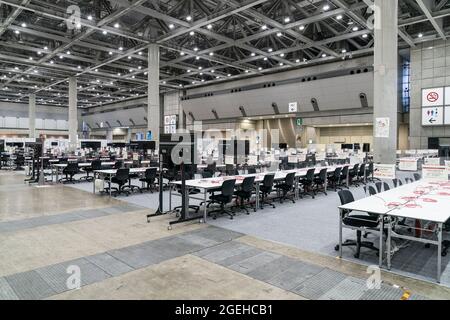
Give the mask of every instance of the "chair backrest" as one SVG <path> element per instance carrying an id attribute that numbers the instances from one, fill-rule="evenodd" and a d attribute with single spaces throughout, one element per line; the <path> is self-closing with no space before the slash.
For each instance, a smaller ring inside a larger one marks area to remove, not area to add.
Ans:
<path id="1" fill-rule="evenodd" d="M 343 191 L 339 191 L 338 194 L 340 199 L 341 205 L 343 205 L 354 202 L 354 197 L 351 191 L 347 190 L 341 190 Z"/>
<path id="2" fill-rule="evenodd" d="M 341 175 L 342 168 L 340 167 L 339 167 L 335 169 L 334 173 L 334 177 L 335 179 L 339 179 Z"/>
<path id="3" fill-rule="evenodd" d="M 121 180 L 127 180 L 129 179 L 129 175 L 130 169 L 128 168 L 120 168 L 122 169 L 118 169 L 116 173 L 116 179 Z"/>
<path id="4" fill-rule="evenodd" d="M 415 181 L 417 181 L 421 179 L 421 175 L 417 173 L 415 173 L 413 174 Z"/>
<path id="5" fill-rule="evenodd" d="M 374 189 L 376 188 L 372 186 L 368 186 L 367 189 L 369 193 L 370 196 L 376 195 L 377 193 L 376 189 Z"/>
<path id="6" fill-rule="evenodd" d="M 232 198 L 233 195 L 236 182 L 236 180 L 235 179 L 231 179 L 229 180 L 225 180 L 222 185 L 221 190 L 222 195 L 228 197 Z"/>
<path id="7" fill-rule="evenodd" d="M 315 172 L 315 168 L 310 168 L 312 169 L 308 169 L 306 176 L 306 180 L 310 182 L 312 182 L 314 178 Z"/>
<path id="8" fill-rule="evenodd" d="M 272 187 L 274 182 L 275 174 L 267 174 L 264 176 L 263 185 L 263 186 L 268 187 Z"/>
<path id="9" fill-rule="evenodd" d="M 247 192 L 249 192 L 253 191 L 253 184 L 254 186 L 255 177 L 246 177 L 243 181 L 243 182 L 241 186 L 242 191 Z"/>
<path id="10" fill-rule="evenodd" d="M 202 178 L 208 179 L 206 178 L 211 178 L 213 177 L 213 173 L 208 171 L 203 171 L 202 174 Z"/>
<path id="11" fill-rule="evenodd" d="M 348 175 L 349 167 L 350 166 L 344 166 L 341 171 L 341 175 L 346 176 Z"/>
<path id="12" fill-rule="evenodd" d="M 285 184 L 289 186 L 293 186 L 294 185 L 294 181 L 296 173 L 294 172 L 290 173 L 288 173 L 285 178 Z"/>
<path id="13" fill-rule="evenodd" d="M 401 180 L 399 179 L 393 179 L 393 183 L 395 188 L 399 186 L 402 186 L 403 184 Z"/>
<path id="14" fill-rule="evenodd" d="M 91 166 L 93 170 L 101 170 L 102 168 L 102 161 L 100 160 L 94 160 L 93 162 L 92 160 Z"/>
<path id="15" fill-rule="evenodd" d="M 116 161 L 114 165 L 114 169 L 119 169 L 123 167 L 123 161 L 119 160 L 120 161 Z"/>
<path id="16" fill-rule="evenodd" d="M 319 179 L 323 182 L 325 182 L 327 177 L 328 169 L 326 168 L 324 168 L 320 170 L 319 175 Z"/>
<path id="17" fill-rule="evenodd" d="M 145 171 L 145 178 L 148 179 L 154 179 L 156 178 L 157 170 L 156 168 L 150 168 Z"/>
<path id="18" fill-rule="evenodd" d="M 359 166 L 359 164 L 355 164 L 353 167 L 352 171 L 356 174 L 357 174 Z"/>
<path id="19" fill-rule="evenodd" d="M 365 166 L 366 166 L 365 164 L 361 164 L 361 166 L 359 168 L 359 174 L 357 175 L 362 176 L 365 174 Z"/>
<path id="20" fill-rule="evenodd" d="M 370 162 L 368 166 L 368 173 L 371 174 L 373 173 L 374 167 L 374 163 L 372 162 Z"/>
<path id="21" fill-rule="evenodd" d="M 391 190 L 390 189 L 389 185 L 385 182 L 383 184 L 384 188 L 384 192 L 385 191 Z"/>
<path id="22" fill-rule="evenodd" d="M 249 167 L 248 170 L 248 174 L 256 174 L 256 168 L 254 167 Z"/>
<path id="23" fill-rule="evenodd" d="M 385 192 L 386 191 L 390 190 L 390 189 L 389 185 L 385 182 L 377 182 L 375 185 L 378 192 L 379 193 L 383 191 L 383 188 Z"/>
<path id="24" fill-rule="evenodd" d="M 68 163 L 64 170 L 62 171 L 69 172 L 77 172 L 78 170 L 78 163 L 74 162 L 75 163 Z"/>

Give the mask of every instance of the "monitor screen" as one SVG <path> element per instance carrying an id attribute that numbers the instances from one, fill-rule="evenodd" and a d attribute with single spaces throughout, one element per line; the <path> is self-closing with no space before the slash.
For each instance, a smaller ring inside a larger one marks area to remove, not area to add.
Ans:
<path id="1" fill-rule="evenodd" d="M 51 142 L 51 146 L 58 146 L 58 142 Z"/>

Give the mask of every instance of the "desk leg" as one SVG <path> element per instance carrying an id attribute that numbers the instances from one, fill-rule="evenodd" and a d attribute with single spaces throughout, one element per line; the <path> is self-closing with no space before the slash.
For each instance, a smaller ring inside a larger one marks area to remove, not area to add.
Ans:
<path id="1" fill-rule="evenodd" d="M 113 196 L 112 195 L 112 180 L 111 182 L 112 178 L 112 174 L 109 174 L 109 197 Z"/>
<path id="2" fill-rule="evenodd" d="M 54 180 L 53 181 L 54 175 L 54 168 L 56 167 L 52 166 L 51 169 L 51 178 L 52 184 Z"/>
<path id="3" fill-rule="evenodd" d="M 438 254 L 437 261 L 437 283 L 440 283 L 441 273 L 441 261 L 442 243 L 443 224 L 439 222 L 438 226 L 438 249 L 437 256 Z"/>
<path id="4" fill-rule="evenodd" d="M 169 211 L 172 211 L 172 185 L 169 184 Z M 160 183 L 162 183 L 161 181 Z"/>
<path id="5" fill-rule="evenodd" d="M 342 258 L 342 251 L 343 253 L 342 246 L 343 241 L 342 236 L 343 231 L 342 224 L 342 220 L 343 210 L 341 209 L 339 209 L 339 258 Z"/>
<path id="6" fill-rule="evenodd" d="M 392 228 L 391 217 L 388 217 L 388 229 L 387 246 L 387 267 L 389 271 L 391 268 L 391 238 Z"/>
<path id="7" fill-rule="evenodd" d="M 96 181 L 95 176 L 96 175 L 94 171 L 93 174 L 93 193 L 94 195 L 96 191 L 95 188 L 95 179 Z"/>
<path id="8" fill-rule="evenodd" d="M 381 216 L 380 234 L 379 249 L 379 266 L 381 269 L 383 262 L 383 240 L 384 222 L 384 216 Z"/>
<path id="9" fill-rule="evenodd" d="M 206 223 L 207 215 L 207 191 L 205 188 L 204 193 L 204 208 L 203 219 L 203 223 Z"/>
<path id="10" fill-rule="evenodd" d="M 256 183 L 256 198 L 255 202 L 256 210 L 257 210 L 261 209 L 259 207 L 259 193 L 260 187 L 259 183 L 260 182 Z"/>
<path id="11" fill-rule="evenodd" d="M 294 196 L 297 201 L 299 198 L 299 177 L 295 177 L 295 192 Z"/>

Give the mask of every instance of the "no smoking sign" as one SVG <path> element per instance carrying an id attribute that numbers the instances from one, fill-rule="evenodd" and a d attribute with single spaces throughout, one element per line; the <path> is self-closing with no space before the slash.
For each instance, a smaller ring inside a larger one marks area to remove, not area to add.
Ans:
<path id="1" fill-rule="evenodd" d="M 439 100 L 439 94 L 436 92 L 429 92 L 427 96 L 427 100 L 432 103 L 433 103 Z"/>

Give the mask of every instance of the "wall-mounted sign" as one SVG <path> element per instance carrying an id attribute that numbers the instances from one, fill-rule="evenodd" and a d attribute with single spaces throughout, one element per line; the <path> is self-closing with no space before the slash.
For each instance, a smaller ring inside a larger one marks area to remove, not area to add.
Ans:
<path id="1" fill-rule="evenodd" d="M 389 138 L 390 132 L 389 134 L 390 128 L 390 118 L 376 118 L 375 127 L 375 137 L 378 138 Z"/>
<path id="2" fill-rule="evenodd" d="M 450 106 L 446 106 L 445 108 L 444 123 L 444 124 L 449 125 L 450 125 Z"/>
<path id="3" fill-rule="evenodd" d="M 425 89 L 422 90 L 422 105 L 423 107 L 442 106 L 444 105 L 444 89 L 442 86 L 441 88 L 437 88 Z"/>
<path id="4" fill-rule="evenodd" d="M 296 102 L 293 102 L 289 103 L 289 111 L 290 113 L 294 113 L 298 112 L 298 103 Z"/>
<path id="5" fill-rule="evenodd" d="M 303 119 L 301 118 L 297 118 L 296 120 L 296 124 L 299 128 L 300 127 L 303 125 Z"/>
<path id="6" fill-rule="evenodd" d="M 444 108 L 442 107 L 429 107 L 425 108 L 422 108 L 422 125 L 424 126 L 443 125 L 444 121 Z"/>
<path id="7" fill-rule="evenodd" d="M 422 168 L 422 175 L 423 179 L 441 180 L 446 181 L 448 180 L 448 172 L 446 167 L 444 166 L 423 165 Z"/>

